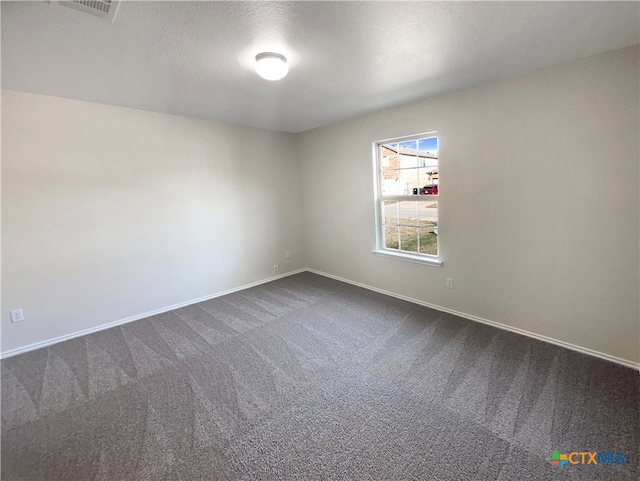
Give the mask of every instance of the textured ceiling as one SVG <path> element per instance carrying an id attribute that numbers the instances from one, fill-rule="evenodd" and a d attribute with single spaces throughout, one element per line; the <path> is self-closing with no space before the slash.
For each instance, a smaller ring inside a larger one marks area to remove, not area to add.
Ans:
<path id="1" fill-rule="evenodd" d="M 114 24 L 75 10 L 44 2 L 2 2 L 2 87 L 10 89 L 293 132 L 303 131 L 375 111 L 640 42 L 640 4 L 636 2 L 152 2 L 122 2 Z M 290 73 L 285 79 L 274 83 L 259 78 L 253 70 L 252 59 L 260 51 L 278 51 L 289 57 Z"/>

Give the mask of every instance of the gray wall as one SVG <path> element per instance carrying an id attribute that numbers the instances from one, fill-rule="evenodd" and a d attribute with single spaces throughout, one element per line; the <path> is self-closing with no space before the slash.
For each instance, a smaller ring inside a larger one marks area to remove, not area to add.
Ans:
<path id="1" fill-rule="evenodd" d="M 11 91 L 2 91 L 2 352 L 202 297 L 274 276 L 273 264 L 279 264 L 279 274 L 306 266 L 302 243 L 298 160 L 295 156 L 295 137 L 290 134 Z M 8 310 L 23 307 L 26 321 L 11 324 Z M 293 257 L 285 259 L 285 251 L 290 250 Z"/>
<path id="2" fill-rule="evenodd" d="M 288 134 L 10 91 L 2 94 L 2 352 L 19 348 L 269 278 L 276 262 L 282 273 L 305 267 L 638 363 L 639 323 L 639 47 L 632 47 L 443 96 L 300 134 Z M 445 267 L 437 268 L 374 256 L 372 141 L 436 130 L 439 134 L 441 168 L 440 245 Z M 8 310 L 24 307 L 26 321 L 10 324 Z M 455 289 L 445 289 L 445 277 L 454 277 Z"/>
<path id="3" fill-rule="evenodd" d="M 299 144 L 304 166 L 306 244 L 311 268 L 446 308 L 637 362 L 639 341 L 639 48 L 632 47 L 408 105 L 300 134 Z M 445 267 L 435 268 L 372 255 L 374 232 L 372 142 L 383 139 L 438 130 L 440 151 L 440 246 Z M 445 277 L 454 277 L 454 290 L 445 288 Z"/>

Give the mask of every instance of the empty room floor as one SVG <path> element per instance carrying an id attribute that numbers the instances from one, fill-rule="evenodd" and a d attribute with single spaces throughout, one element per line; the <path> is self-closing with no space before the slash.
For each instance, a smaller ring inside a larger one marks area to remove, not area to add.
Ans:
<path id="1" fill-rule="evenodd" d="M 638 476 L 640 381 L 636 371 L 565 349 L 306 272 L 235 293 L 2 360 L 2 480 L 181 480 L 292 479 L 557 480 L 637 480 Z M 562 469 L 548 461 L 554 451 L 625 452 L 624 464 L 566 464 Z"/>

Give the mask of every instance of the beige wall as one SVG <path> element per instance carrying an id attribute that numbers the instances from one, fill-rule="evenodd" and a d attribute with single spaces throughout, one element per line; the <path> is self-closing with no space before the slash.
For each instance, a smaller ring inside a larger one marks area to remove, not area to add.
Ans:
<path id="1" fill-rule="evenodd" d="M 306 266 L 302 243 L 298 160 L 295 155 L 295 137 L 290 134 L 11 91 L 2 91 L 2 348 L 3 352 L 202 297 L 274 276 L 273 264 L 279 264 L 280 274 Z M 26 321 L 11 324 L 8 310 L 23 307 Z M 290 250 L 293 256 L 286 260 L 284 251 Z"/>
<path id="2" fill-rule="evenodd" d="M 305 188 L 305 228 L 309 267 L 367 285 L 632 361 L 639 362 L 639 48 L 632 47 L 408 105 L 300 134 L 298 146 L 303 156 L 303 184 Z M 374 214 L 372 192 L 373 179 L 371 145 L 374 141 L 431 131 L 439 131 L 441 196 L 439 236 L 444 267 L 437 268 L 374 256 Z M 454 277 L 454 290 L 445 288 L 445 278 Z"/>

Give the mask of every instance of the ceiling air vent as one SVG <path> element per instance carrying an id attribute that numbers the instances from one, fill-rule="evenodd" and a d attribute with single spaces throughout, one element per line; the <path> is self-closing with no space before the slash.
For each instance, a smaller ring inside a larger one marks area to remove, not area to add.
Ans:
<path id="1" fill-rule="evenodd" d="M 60 0 L 57 2 L 53 0 L 50 3 L 57 3 L 61 6 L 65 6 L 71 8 L 96 16 L 106 19 L 113 23 L 121 0 Z"/>

